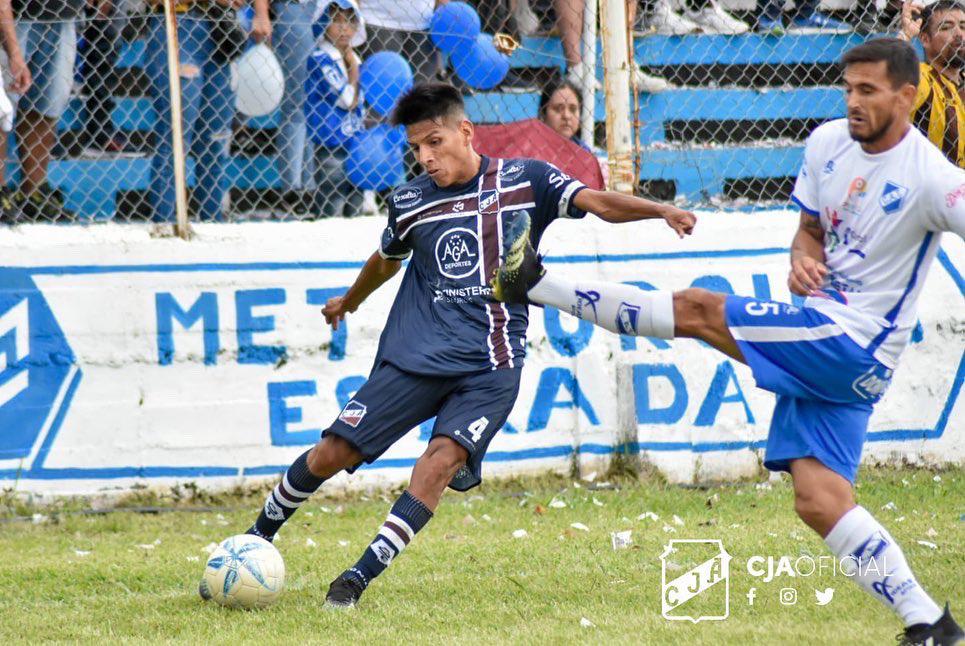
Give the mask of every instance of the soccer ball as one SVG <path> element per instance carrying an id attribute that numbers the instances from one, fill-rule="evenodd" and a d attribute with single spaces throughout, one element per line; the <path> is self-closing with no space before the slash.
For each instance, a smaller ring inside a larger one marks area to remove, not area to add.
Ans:
<path id="1" fill-rule="evenodd" d="M 272 543 L 254 535 L 242 534 L 225 539 L 211 554 L 207 562 L 199 589 L 202 598 L 211 599 L 221 605 L 246 609 L 266 607 L 279 598 L 284 586 L 285 568 L 282 556 Z"/>

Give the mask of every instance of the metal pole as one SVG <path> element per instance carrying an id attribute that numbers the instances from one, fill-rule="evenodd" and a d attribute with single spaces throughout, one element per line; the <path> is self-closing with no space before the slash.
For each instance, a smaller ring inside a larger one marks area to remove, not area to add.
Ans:
<path id="1" fill-rule="evenodd" d="M 601 0 L 601 31 L 603 46 L 605 103 L 606 111 L 606 134 L 611 190 L 632 195 L 634 189 L 632 132 L 630 114 L 630 85 L 631 75 L 626 27 L 627 15 L 624 0 Z"/>
<path id="2" fill-rule="evenodd" d="M 581 139 L 592 147 L 594 146 L 596 92 L 594 88 L 596 76 L 598 9 L 598 0 L 586 0 L 584 10 L 582 45 L 582 58 L 587 69 L 592 70 L 591 77 L 593 81 L 586 79 L 582 87 L 581 134 Z"/>
<path id="3" fill-rule="evenodd" d="M 187 239 L 191 236 L 188 221 L 186 182 L 186 161 L 184 148 L 179 56 L 179 48 L 177 34 L 177 22 L 174 7 L 175 0 L 164 0 L 164 9 L 170 96 L 172 127 L 172 148 L 173 152 L 176 213 L 175 234 L 183 239 Z"/>

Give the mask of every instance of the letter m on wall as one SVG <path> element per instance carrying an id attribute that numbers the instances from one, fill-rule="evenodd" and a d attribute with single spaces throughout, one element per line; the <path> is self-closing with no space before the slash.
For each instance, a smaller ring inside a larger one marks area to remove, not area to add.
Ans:
<path id="1" fill-rule="evenodd" d="M 29 341 L 30 335 L 28 302 L 25 298 L 0 316 L 0 409 L 29 387 L 29 371 L 23 363 L 29 353 Z"/>

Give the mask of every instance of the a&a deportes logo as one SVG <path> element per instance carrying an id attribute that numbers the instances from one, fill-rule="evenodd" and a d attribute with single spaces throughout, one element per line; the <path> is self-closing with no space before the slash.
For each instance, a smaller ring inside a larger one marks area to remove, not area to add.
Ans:
<path id="1" fill-rule="evenodd" d="M 729 615 L 729 567 L 731 556 L 727 553 L 719 539 L 683 539 L 670 541 L 660 556 L 662 564 L 662 584 L 661 588 L 662 614 L 667 620 L 685 620 L 695 623 L 705 620 L 725 620 Z"/>

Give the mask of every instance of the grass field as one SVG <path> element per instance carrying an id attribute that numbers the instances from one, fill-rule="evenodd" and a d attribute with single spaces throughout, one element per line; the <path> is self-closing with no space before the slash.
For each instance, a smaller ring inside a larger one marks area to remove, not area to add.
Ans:
<path id="1" fill-rule="evenodd" d="M 336 612 L 322 607 L 329 581 L 354 562 L 380 524 L 395 493 L 313 498 L 283 530 L 277 544 L 286 560 L 287 590 L 275 607 L 256 612 L 232 611 L 201 602 L 195 591 L 206 556 L 203 547 L 247 528 L 264 494 L 170 499 L 130 498 L 125 505 L 158 505 L 179 511 L 150 514 L 120 511 L 104 514 L 82 514 L 81 502 L 65 503 L 56 510 L 28 508 L 3 498 L 4 523 L 0 524 L 0 642 L 78 641 L 83 642 L 293 643 L 424 642 L 469 643 L 509 642 L 542 643 L 611 642 L 654 644 L 877 644 L 891 642 L 900 628 L 898 618 L 844 577 L 780 578 L 766 584 L 748 574 L 745 564 L 749 556 L 825 555 L 823 542 L 794 517 L 788 481 L 767 484 L 743 483 L 705 489 L 682 488 L 654 482 L 618 481 L 616 490 L 551 476 L 489 483 L 467 495 L 447 494 L 435 518 L 382 577 L 369 588 L 356 610 Z M 960 621 L 965 614 L 965 473 L 961 469 L 939 472 L 920 470 L 863 470 L 858 499 L 891 530 L 926 588 L 941 603 L 950 598 Z M 670 622 L 661 617 L 661 551 L 669 538 L 718 538 L 731 555 L 730 616 L 726 621 Z M 614 551 L 609 532 L 632 529 L 633 547 Z M 777 599 L 782 587 L 796 587 L 800 598 L 795 606 L 782 606 Z M 831 604 L 816 606 L 813 589 L 836 588 Z M 746 592 L 756 586 L 755 605 L 748 606 Z M 24 521 L 13 518 L 36 513 L 47 516 Z M 512 537 L 519 528 L 527 531 L 524 538 Z M 210 511 L 187 511 L 206 505 Z"/>

